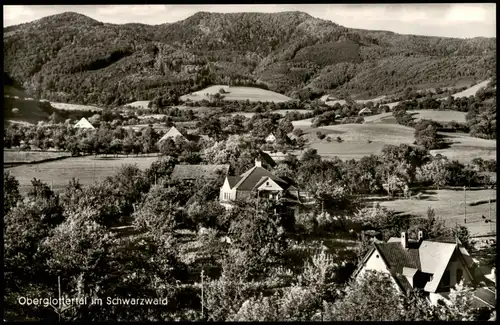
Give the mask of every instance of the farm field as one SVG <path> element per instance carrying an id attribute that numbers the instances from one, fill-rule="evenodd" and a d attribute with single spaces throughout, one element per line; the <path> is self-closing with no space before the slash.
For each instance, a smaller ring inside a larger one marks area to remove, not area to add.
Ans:
<path id="1" fill-rule="evenodd" d="M 52 186 L 55 191 L 62 190 L 69 182 L 74 177 L 78 179 L 82 185 L 86 185 L 91 184 L 95 181 L 102 181 L 105 177 L 114 175 L 119 167 L 125 164 L 137 164 L 141 170 L 147 169 L 159 157 L 153 156 L 142 156 L 138 157 L 132 156 L 115 158 L 107 157 L 84 156 L 86 157 L 75 157 L 62 160 L 47 162 L 34 165 L 25 165 L 8 168 L 4 168 L 5 171 L 9 171 L 19 182 L 20 193 L 25 194 L 31 186 L 31 179 L 36 178 Z"/>
<path id="2" fill-rule="evenodd" d="M 464 190 L 439 189 L 441 190 L 427 190 L 422 199 L 400 199 L 392 201 L 381 201 L 380 205 L 405 214 L 413 214 L 426 216 L 428 207 L 433 208 L 436 216 L 444 219 L 447 225 L 451 227 L 457 223 L 468 227 L 472 235 L 484 235 L 496 230 L 496 190 L 491 189 L 479 190 L 471 190 L 466 192 L 466 197 L 467 205 L 466 209 L 467 215 L 467 223 L 464 223 Z M 490 206 L 487 201 L 491 198 L 492 201 L 491 206 L 491 215 L 494 223 L 490 224 L 483 221 L 482 216 L 489 217 L 489 210 Z"/>
<path id="3" fill-rule="evenodd" d="M 306 113 L 310 111 L 306 110 L 295 110 L 291 109 L 289 110 L 283 109 L 285 110 L 280 110 L 272 111 L 272 113 L 276 113 L 281 115 L 284 116 L 288 113 L 296 112 L 301 113 Z M 248 118 L 252 118 L 256 113 L 252 112 L 234 112 L 236 113 L 231 113 L 231 116 L 241 115 Z"/>
<path id="4" fill-rule="evenodd" d="M 50 102 L 51 106 L 52 106 L 57 109 L 64 110 L 69 110 L 88 111 L 102 111 L 103 109 L 99 107 L 90 105 L 69 104 L 67 103 Z"/>
<path id="5" fill-rule="evenodd" d="M 204 99 L 209 101 L 209 97 L 205 94 L 217 94 L 222 87 L 228 93 L 224 94 L 224 100 L 232 101 L 247 100 L 255 102 L 260 101 L 285 102 L 286 101 L 292 100 L 291 98 L 281 94 L 271 91 L 259 88 L 251 87 L 231 87 L 224 85 L 214 85 L 193 93 L 181 96 L 180 99 L 184 101 L 188 100 L 195 101 L 199 101 Z"/>
<path id="6" fill-rule="evenodd" d="M 407 112 L 414 118 L 418 120 L 419 119 L 425 119 L 432 120 L 438 122 L 446 122 L 455 121 L 459 123 L 464 123 L 466 122 L 465 118 L 466 114 L 465 112 L 454 111 L 450 110 L 443 111 L 433 110 L 412 110 Z M 388 124 L 389 121 L 396 120 L 392 116 L 392 112 L 385 112 L 378 114 L 364 117 L 366 123 L 379 123 Z"/>
<path id="7" fill-rule="evenodd" d="M 472 86 L 471 87 L 460 92 L 452 95 L 453 98 L 464 97 L 474 96 L 480 88 L 485 87 L 488 83 L 491 80 L 486 80 L 481 82 L 476 85 Z"/>
<path id="8" fill-rule="evenodd" d="M 379 154 L 385 144 L 397 145 L 404 144 L 412 145 L 414 141 L 414 129 L 397 124 L 391 124 L 371 122 L 363 124 L 348 124 L 328 126 L 316 128 L 311 127 L 311 119 L 291 122 L 295 128 L 300 128 L 305 132 L 305 136 L 308 140 L 308 146 L 317 150 L 320 155 L 326 158 L 337 156 L 342 159 L 359 159 L 364 156 L 372 154 Z M 484 159 L 496 159 L 496 141 L 476 138 L 470 136 L 464 133 L 452 133 L 440 132 L 445 138 L 445 140 L 451 143 L 449 148 L 435 150 L 431 150 L 432 155 L 441 154 L 452 160 L 457 160 L 462 163 L 470 163 L 471 160 L 477 157 L 481 157 Z M 317 131 L 321 131 L 328 136 L 332 137 L 332 141 L 320 140 L 316 136 Z M 344 142 L 339 143 L 335 140 L 339 136 Z"/>
<path id="9" fill-rule="evenodd" d="M 67 152 L 49 151 L 24 151 L 12 150 L 4 149 L 4 155 L 3 153 L 4 160 L 4 164 L 21 163 L 31 163 L 45 160 L 50 159 L 62 157 L 71 157 L 71 153 Z"/>
<path id="10" fill-rule="evenodd" d="M 148 100 L 144 101 L 137 101 L 125 104 L 124 106 L 129 106 L 137 108 L 148 109 L 148 105 L 150 101 L 146 101 Z"/>

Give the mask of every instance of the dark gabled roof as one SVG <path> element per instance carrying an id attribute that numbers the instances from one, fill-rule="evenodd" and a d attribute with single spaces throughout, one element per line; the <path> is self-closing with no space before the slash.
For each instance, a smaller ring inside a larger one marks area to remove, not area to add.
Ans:
<path id="1" fill-rule="evenodd" d="M 236 189 L 242 191 L 251 191 L 263 177 L 268 177 L 277 182 L 286 183 L 285 181 L 278 177 L 272 174 L 272 173 L 261 167 L 254 166 L 254 167 L 244 173 L 240 175 L 240 180 L 235 186 Z"/>
<path id="2" fill-rule="evenodd" d="M 241 178 L 240 176 L 227 176 L 228 181 L 230 186 L 230 188 L 232 188 L 238 183 Z"/>
<path id="3" fill-rule="evenodd" d="M 185 180 L 208 179 L 217 179 L 220 170 L 223 174 L 227 174 L 229 169 L 229 165 L 175 165 L 174 169 L 171 176 L 171 180 Z"/>
<path id="4" fill-rule="evenodd" d="M 394 242 L 388 243 L 374 243 L 374 244 L 382 255 L 383 255 L 384 259 L 388 265 L 389 269 L 399 274 L 403 274 L 403 269 L 404 267 L 417 269 L 421 269 L 420 261 L 419 252 L 418 248 L 412 248 L 404 249 L 400 243 Z"/>

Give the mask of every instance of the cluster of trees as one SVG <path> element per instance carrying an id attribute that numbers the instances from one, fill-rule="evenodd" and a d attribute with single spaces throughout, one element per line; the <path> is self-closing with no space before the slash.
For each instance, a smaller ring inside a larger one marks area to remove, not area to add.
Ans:
<path id="1" fill-rule="evenodd" d="M 413 124 L 415 129 L 414 135 L 416 144 L 425 148 L 428 150 L 439 149 L 443 148 L 445 143 L 442 136 L 438 134 L 438 128 L 435 123 L 431 120 L 422 119 L 418 121 Z"/>

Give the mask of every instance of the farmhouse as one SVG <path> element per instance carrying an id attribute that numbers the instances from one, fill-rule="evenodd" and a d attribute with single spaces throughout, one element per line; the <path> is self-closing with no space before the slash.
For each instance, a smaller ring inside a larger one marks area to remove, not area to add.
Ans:
<path id="1" fill-rule="evenodd" d="M 95 129 L 93 125 L 85 118 L 82 118 L 81 120 L 77 122 L 74 126 L 74 128 L 89 129 Z"/>
<path id="2" fill-rule="evenodd" d="M 224 183 L 220 190 L 220 202 L 226 209 L 230 209 L 235 201 L 253 197 L 256 195 L 259 197 L 266 197 L 272 199 L 280 200 L 287 203 L 287 206 L 291 208 L 297 214 L 300 203 L 299 190 L 288 181 L 278 177 L 262 167 L 261 160 L 256 160 L 253 168 L 238 176 L 226 176 Z"/>
<path id="3" fill-rule="evenodd" d="M 368 109 L 370 108 L 364 107 L 366 108 L 361 109 L 359 113 L 358 114 L 359 116 L 363 116 L 367 115 L 372 114 L 372 110 Z"/>
<path id="4" fill-rule="evenodd" d="M 179 136 L 183 139 L 186 140 L 185 136 L 176 129 L 175 126 L 172 126 L 166 133 L 158 142 L 159 143 L 169 138 L 175 139 L 175 138 Z"/>
<path id="5" fill-rule="evenodd" d="M 276 138 L 274 134 L 272 133 L 271 133 L 266 137 L 265 141 L 268 143 L 274 143 L 276 142 Z"/>
<path id="6" fill-rule="evenodd" d="M 213 180 L 217 178 L 222 175 L 227 175 L 229 169 L 229 165 L 222 164 L 220 165 L 175 165 L 174 169 L 171 175 L 171 179 L 175 181 L 194 181 L 202 179 L 209 180 Z"/>
<path id="7" fill-rule="evenodd" d="M 405 293 L 415 288 L 422 289 L 433 304 L 437 304 L 438 300 L 446 302 L 450 293 L 450 289 L 462 280 L 469 285 L 476 284 L 481 277 L 480 271 L 473 267 L 473 260 L 467 251 L 457 239 L 442 239 L 424 240 L 424 232 L 418 231 L 418 240 L 408 240 L 407 233 L 402 232 L 400 238 L 392 237 L 386 242 L 374 242 L 372 247 L 353 274 L 354 278 L 359 279 L 368 270 L 379 271 L 391 275 L 394 286 L 398 291 Z M 486 307 L 491 308 L 491 294 L 488 298 L 484 293 L 487 288 L 481 288 L 475 291 L 475 304 L 479 307 Z"/>

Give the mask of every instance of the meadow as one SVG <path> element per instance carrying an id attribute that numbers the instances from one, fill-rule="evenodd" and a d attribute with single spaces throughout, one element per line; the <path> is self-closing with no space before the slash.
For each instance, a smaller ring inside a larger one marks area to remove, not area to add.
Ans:
<path id="1" fill-rule="evenodd" d="M 457 224 L 466 226 L 473 235 L 485 235 L 496 230 L 496 190 L 492 189 L 471 190 L 467 190 L 465 199 L 467 203 L 466 210 L 464 207 L 464 193 L 463 189 L 444 189 L 436 190 L 429 190 L 423 191 L 421 199 L 400 199 L 389 201 L 380 201 L 380 205 L 394 210 L 399 213 L 406 214 L 420 215 L 424 217 L 427 215 L 427 210 L 430 206 L 434 210 L 436 217 L 442 218 L 445 222 L 447 226 L 452 227 Z M 486 223 L 482 217 L 489 218 L 490 212 L 491 207 L 491 219 L 495 222 L 491 223 Z M 467 223 L 464 222 L 464 215 L 465 211 Z M 491 198 L 491 205 L 487 202 Z"/>
<path id="2" fill-rule="evenodd" d="M 284 116 L 288 113 L 296 112 L 301 114 L 309 112 L 308 110 L 301 110 L 287 109 L 284 109 L 280 110 L 276 110 L 271 112 L 274 113 L 279 114 L 283 116 Z M 231 116 L 241 115 L 247 118 L 251 118 L 258 113 L 252 112 L 234 112 L 236 113 L 231 113 Z"/>
<path id="3" fill-rule="evenodd" d="M 95 181 L 102 181 L 108 176 L 113 176 L 122 165 L 127 164 L 136 164 L 142 170 L 149 168 L 153 162 L 159 158 L 155 156 L 138 156 L 120 157 L 116 158 L 112 157 L 92 156 L 87 156 L 83 157 L 75 157 L 32 165 L 24 165 L 7 168 L 3 171 L 8 171 L 19 181 L 21 193 L 26 193 L 31 186 L 31 180 L 35 178 L 39 179 L 49 185 L 56 191 L 62 190 L 69 182 L 73 177 L 79 180 L 82 185 L 86 185 L 91 184 Z"/>
<path id="4" fill-rule="evenodd" d="M 90 111 L 102 111 L 102 108 L 100 107 L 90 105 L 86 105 L 72 104 L 66 103 L 50 102 L 51 106 L 57 109 L 61 110 L 65 110 Z"/>
<path id="5" fill-rule="evenodd" d="M 431 120 L 438 122 L 449 122 L 454 121 L 460 123 L 466 123 L 466 113 L 464 112 L 449 110 L 442 111 L 436 110 L 412 110 L 407 112 L 416 120 L 424 119 Z M 396 121 L 392 116 L 392 112 L 386 112 L 378 114 L 364 117 L 365 123 L 384 124 L 392 124 Z"/>
<path id="6" fill-rule="evenodd" d="M 223 99 L 229 101 L 237 101 L 248 100 L 252 102 L 262 101 L 281 102 L 292 100 L 290 97 L 271 91 L 259 88 L 251 87 L 231 87 L 224 85 L 214 85 L 193 93 L 181 96 L 180 99 L 183 101 L 191 100 L 192 101 L 209 100 L 210 98 L 205 94 L 210 94 L 212 95 L 218 93 L 222 87 L 226 92 Z"/>
<path id="7" fill-rule="evenodd" d="M 371 154 L 379 154 L 382 150 L 383 146 L 388 144 L 393 145 L 407 144 L 412 145 L 414 141 L 414 129 L 391 122 L 391 113 L 383 113 L 378 116 L 367 116 L 367 122 L 363 124 L 347 124 L 327 126 L 316 128 L 311 127 L 311 119 L 293 121 L 294 128 L 299 128 L 303 130 L 308 141 L 308 147 L 316 149 L 323 158 L 330 158 L 337 156 L 342 159 L 358 159 Z M 471 137 L 464 133 L 439 132 L 450 145 L 446 149 L 431 150 L 432 155 L 441 154 L 452 160 L 457 160 L 462 163 L 469 163 L 473 159 L 479 157 L 486 159 L 496 159 L 496 141 Z M 315 134 L 319 131 L 332 138 L 330 143 L 327 139 L 319 140 Z M 343 139 L 340 143 L 336 141 L 337 137 Z M 455 117 L 454 113 L 461 113 L 449 111 Z"/>
<path id="8" fill-rule="evenodd" d="M 486 86 L 490 80 L 485 80 L 460 92 L 452 95 L 453 98 L 465 97 L 474 96 L 480 88 L 482 88 Z"/>
<path id="9" fill-rule="evenodd" d="M 16 150 L 4 149 L 4 164 L 10 164 L 31 163 L 43 161 L 48 159 L 52 159 L 66 157 L 71 157 L 71 153 L 62 151 L 20 151 Z"/>

